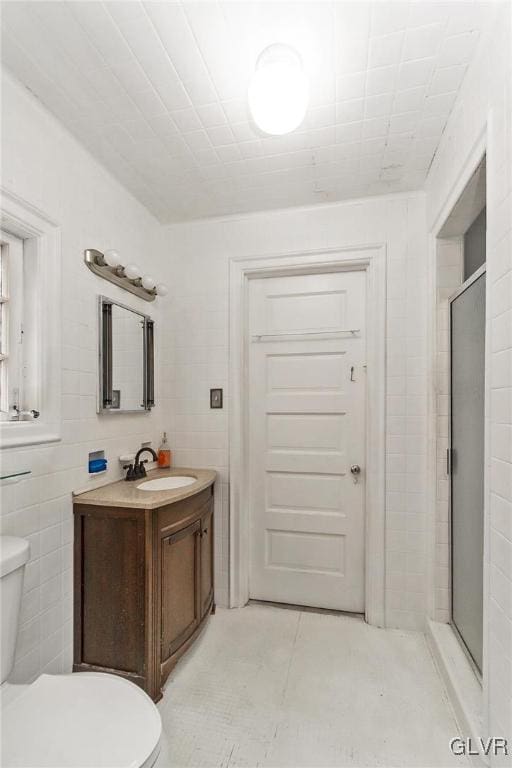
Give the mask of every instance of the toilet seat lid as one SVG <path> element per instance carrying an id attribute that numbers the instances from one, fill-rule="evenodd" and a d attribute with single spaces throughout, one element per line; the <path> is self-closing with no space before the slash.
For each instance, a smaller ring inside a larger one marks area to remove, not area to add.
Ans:
<path id="1" fill-rule="evenodd" d="M 134 684 L 120 677 L 102 673 L 78 673 L 66 675 L 42 675 L 8 706 L 3 711 L 2 765 L 9 768 L 123 768 L 142 768 L 157 749 L 161 734 L 161 719 L 157 708 L 144 691 Z"/>

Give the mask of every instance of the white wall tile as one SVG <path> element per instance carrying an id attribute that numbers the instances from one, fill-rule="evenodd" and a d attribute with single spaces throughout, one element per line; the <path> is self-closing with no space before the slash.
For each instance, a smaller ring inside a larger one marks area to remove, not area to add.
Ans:
<path id="1" fill-rule="evenodd" d="M 86 247 L 116 247 L 127 257 L 140 263 L 164 282 L 170 282 L 159 248 L 160 229 L 158 223 L 23 89 L 7 76 L 3 83 L 3 182 L 7 188 L 44 212 L 61 227 L 63 292 L 62 311 L 64 345 L 63 352 L 62 442 L 52 445 L 2 451 L 2 468 L 32 469 L 32 476 L 17 485 L 2 489 L 1 532 L 28 537 L 32 555 L 26 569 L 20 633 L 13 680 L 26 682 L 55 661 L 58 671 L 69 671 L 72 638 L 63 628 L 70 616 L 72 572 L 72 527 L 71 490 L 89 485 L 87 466 L 88 451 L 103 447 L 109 460 L 108 477 L 115 481 L 120 475 L 119 454 L 137 449 L 142 440 L 150 439 L 156 445 L 165 424 L 165 402 L 161 401 L 153 416 L 123 417 L 114 425 L 96 415 L 96 341 L 97 295 L 105 293 L 125 303 L 137 305 L 122 289 L 109 288 L 85 268 L 81 254 Z M 149 310 L 157 321 L 157 348 L 160 359 L 164 359 L 164 351 L 159 349 L 159 314 L 163 301 L 159 299 Z"/>
<path id="2" fill-rule="evenodd" d="M 510 714 L 512 698 L 512 678 L 509 672 L 512 629 L 512 609 L 510 605 L 512 582 L 508 564 L 512 561 L 512 542 L 509 529 L 510 505 L 512 498 L 512 460 L 509 431 L 512 420 L 512 351 L 507 323 L 512 305 L 512 214 L 511 197 L 512 183 L 511 142 L 512 103 L 509 58 L 511 39 L 510 5 L 494 5 L 494 16 L 476 57 L 470 64 L 427 180 L 427 209 L 430 226 L 444 204 L 455 181 L 460 175 L 479 136 L 486 130 L 487 136 L 487 301 L 490 348 L 490 411 L 487 421 L 491 462 L 486 509 L 490 516 L 487 572 L 490 576 L 489 599 L 484 645 L 487 649 L 487 675 L 484 679 L 484 724 L 490 736 L 499 730 L 510 737 Z M 454 65 L 440 71 L 435 82 L 447 90 L 457 83 L 465 63 L 464 49 L 473 42 L 466 37 L 458 42 L 454 37 L 452 49 L 448 40 L 442 56 L 449 56 L 449 49 L 454 50 Z M 471 12 L 465 20 L 449 23 L 449 32 L 464 35 L 471 32 Z M 501 765 L 500 758 L 491 757 L 491 765 Z"/>
<path id="3" fill-rule="evenodd" d="M 180 463 L 207 464 L 217 469 L 223 478 L 223 524 L 217 527 L 216 591 L 227 597 L 228 581 L 228 425 L 226 413 L 216 414 L 209 409 L 209 387 L 223 386 L 228 399 L 228 265 L 231 257 L 386 241 L 388 256 L 388 300 L 392 308 L 388 323 L 388 370 L 394 373 L 388 380 L 388 471 L 387 516 L 396 533 L 390 540 L 387 568 L 401 607 L 397 612 L 388 607 L 389 626 L 423 627 L 425 604 L 425 520 L 424 516 L 426 408 L 425 330 L 417 322 L 418 315 L 425 317 L 425 283 L 418 284 L 418 265 L 425 259 L 425 227 L 423 199 L 417 196 L 336 205 L 191 224 L 175 225 L 165 230 L 169 250 L 173 257 L 174 292 L 172 325 L 175 329 L 175 358 L 180 361 L 175 387 L 173 440 L 176 460 Z M 407 464 L 406 433 L 414 435 L 411 452 L 415 459 Z"/>
<path id="4" fill-rule="evenodd" d="M 320 188 L 325 201 L 421 187 L 441 135 L 442 127 L 433 134 L 431 124 L 415 134 L 428 114 L 426 102 L 457 91 L 487 16 L 483 3 L 469 11 L 465 3 L 444 3 L 433 9 L 405 3 L 370 4 L 305 2 L 298 4 L 273 1 L 257 5 L 230 3 L 109 3 L 93 9 L 82 3 L 33 4 L 22 1 L 5 5 L 3 59 L 15 75 L 53 111 L 144 205 L 165 222 L 215 215 L 317 203 Z M 234 159 L 248 156 L 239 144 L 262 139 L 248 114 L 247 87 L 260 52 L 281 37 L 298 48 L 309 79 L 309 107 L 300 130 L 280 145 L 279 180 L 261 164 L 233 164 Z M 335 141 L 354 143 L 353 155 L 360 155 L 368 136 L 386 139 L 398 130 L 386 125 L 361 132 L 358 123 L 363 117 L 387 117 L 396 96 L 395 114 L 418 112 L 414 126 L 409 119 L 408 128 L 422 144 L 423 164 L 413 162 L 418 148 L 414 142 L 402 148 L 400 157 L 376 156 L 373 165 L 325 168 L 312 151 L 308 160 L 309 173 L 296 174 L 296 150 L 330 151 Z M 209 132 L 207 142 L 203 133 L 187 140 L 196 157 L 185 181 L 180 174 L 162 171 L 166 159 L 185 149 L 184 137 L 205 127 Z M 154 142 L 142 140 L 145 119 L 162 139 L 150 117 L 175 117 L 177 136 L 165 136 L 156 160 Z M 232 185 L 212 189 L 211 147 L 226 147 L 217 157 L 222 177 L 234 179 Z M 111 139 L 121 128 L 136 141 L 136 147 Z M 352 126 L 332 139 L 331 129 L 338 123 Z M 403 105 L 402 91 L 415 91 Z M 451 106 L 441 111 L 447 118 Z"/>

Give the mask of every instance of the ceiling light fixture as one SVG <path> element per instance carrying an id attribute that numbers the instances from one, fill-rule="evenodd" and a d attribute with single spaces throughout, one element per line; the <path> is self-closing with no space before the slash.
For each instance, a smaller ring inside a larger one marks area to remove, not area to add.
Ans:
<path id="1" fill-rule="evenodd" d="M 249 108 L 256 124 L 263 132 L 273 135 L 282 135 L 293 131 L 301 124 L 306 111 L 308 100 L 308 83 L 299 54 L 292 48 L 283 44 L 273 44 L 264 49 L 258 58 L 255 71 L 251 80 L 248 91 Z"/>

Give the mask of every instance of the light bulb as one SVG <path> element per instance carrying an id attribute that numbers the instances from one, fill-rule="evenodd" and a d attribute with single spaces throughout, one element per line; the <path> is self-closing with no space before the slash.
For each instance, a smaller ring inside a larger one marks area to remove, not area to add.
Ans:
<path id="1" fill-rule="evenodd" d="M 154 278 L 149 275 L 144 275 L 142 278 L 142 284 L 143 288 L 150 291 L 153 290 L 155 286 L 155 282 Z"/>
<path id="2" fill-rule="evenodd" d="M 138 265 L 131 263 L 124 267 L 124 274 L 128 279 L 132 280 L 136 280 L 141 274 L 141 270 Z"/>
<path id="3" fill-rule="evenodd" d="M 299 126 L 304 118 L 308 101 L 308 82 L 303 70 L 299 55 L 291 48 L 284 45 L 276 44 L 270 46 L 263 51 L 258 59 L 255 71 L 249 86 L 248 95 L 249 106 L 254 121 L 263 132 L 273 135 L 281 135 L 291 132 Z"/>
<path id="4" fill-rule="evenodd" d="M 107 265 L 113 268 L 117 267 L 121 263 L 121 259 L 120 255 L 117 251 L 113 249 L 109 249 L 104 252 L 103 256 L 105 261 Z"/>
<path id="5" fill-rule="evenodd" d="M 168 293 L 168 289 L 166 285 L 164 284 L 157 284 L 155 288 L 156 294 L 160 296 L 166 296 Z"/>

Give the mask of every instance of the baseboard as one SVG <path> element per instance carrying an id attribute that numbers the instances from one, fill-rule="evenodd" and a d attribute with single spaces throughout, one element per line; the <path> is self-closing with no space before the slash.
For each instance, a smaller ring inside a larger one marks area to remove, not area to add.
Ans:
<path id="1" fill-rule="evenodd" d="M 450 625 L 428 620 L 426 628 L 426 637 L 435 662 L 447 690 L 461 734 L 463 738 L 471 737 L 472 741 L 476 744 L 479 738 L 483 736 L 482 717 L 482 688 L 479 680 Z M 471 756 L 471 765 L 482 767 L 487 765 L 482 756 Z"/>

